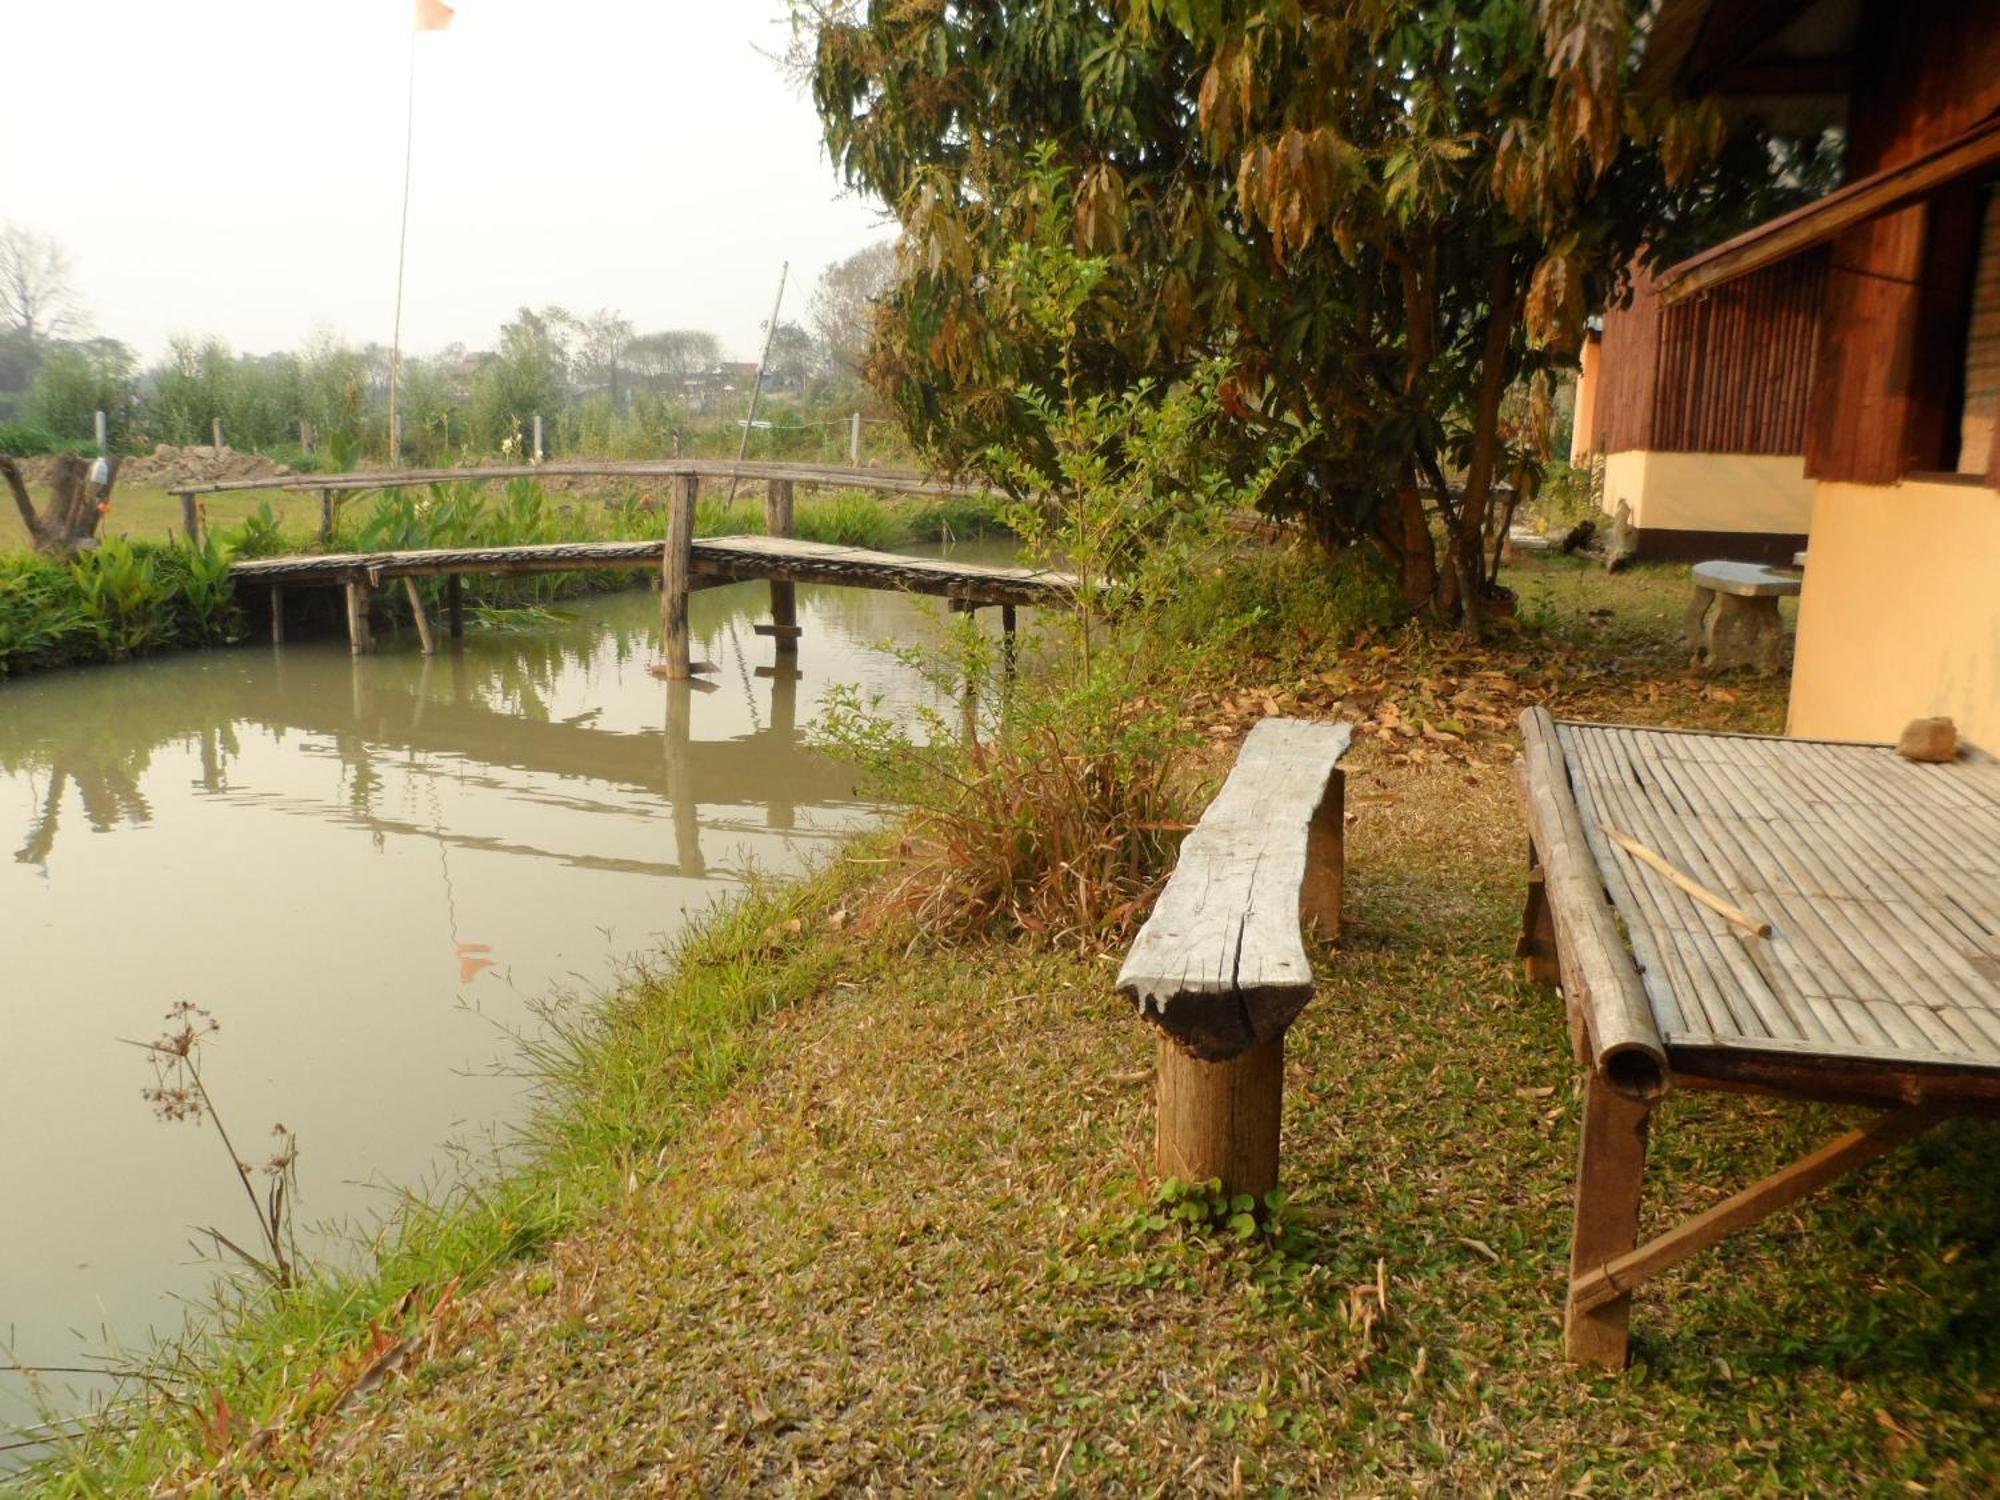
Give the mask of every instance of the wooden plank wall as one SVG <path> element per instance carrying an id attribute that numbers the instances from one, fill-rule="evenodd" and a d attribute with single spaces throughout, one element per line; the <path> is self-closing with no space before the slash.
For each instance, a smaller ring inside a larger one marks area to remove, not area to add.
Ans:
<path id="1" fill-rule="evenodd" d="M 1942 268 L 1931 265 L 1934 250 L 1956 260 L 1960 247 L 1931 241 L 1932 206 L 1918 205 L 1851 230 L 1833 244 L 1815 399 L 1807 430 L 1807 473 L 1817 478 L 1885 485 L 1913 470 L 1938 467 L 1941 455 L 1929 450 L 1956 413 L 1930 409 L 1951 399 L 1952 389 L 1930 387 L 1922 377 L 1963 352 L 1922 348 L 1924 286 Z M 1950 140 L 2000 108 L 2000 12 L 1990 0 L 1933 0 L 1913 9 L 1896 0 L 1871 0 L 1864 11 L 1856 53 L 1859 69 L 1850 109 L 1851 134 L 1846 171 L 1850 180 L 1896 166 Z"/>
<path id="2" fill-rule="evenodd" d="M 1827 259 L 1819 253 L 1800 257 L 1730 283 L 1692 301 L 1662 311 L 1646 277 L 1638 281 L 1630 308 L 1608 311 L 1604 321 L 1602 376 L 1596 420 L 1600 450 L 1786 454 L 1802 452 Z"/>
<path id="3" fill-rule="evenodd" d="M 1769 454 L 1802 453 L 1827 260 L 1821 252 L 1796 257 L 1667 310 L 1660 335 L 1660 372 L 1653 407 L 1653 448 L 1660 451 Z"/>

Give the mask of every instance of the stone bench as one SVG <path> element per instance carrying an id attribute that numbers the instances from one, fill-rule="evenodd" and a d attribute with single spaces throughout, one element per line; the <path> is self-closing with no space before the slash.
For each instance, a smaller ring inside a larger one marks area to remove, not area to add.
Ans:
<path id="1" fill-rule="evenodd" d="M 1777 671 L 1783 662 L 1784 630 L 1778 599 L 1801 593 L 1801 578 L 1762 564 L 1728 561 L 1707 561 L 1692 568 L 1693 591 L 1684 620 L 1684 630 L 1696 664 L 1719 668 L 1746 666 L 1768 673 Z"/>
<path id="2" fill-rule="evenodd" d="M 1223 788 L 1181 847 L 1176 869 L 1128 954 L 1116 983 L 1158 1032 L 1156 1168 L 1162 1177 L 1197 1183 L 1219 1178 L 1228 1194 L 1262 1197 L 1277 1185 L 1284 1033 L 1314 993 L 1302 928 L 1314 922 L 1328 938 L 1338 934 L 1344 859 L 1344 777 L 1338 768 L 1353 735 L 1349 724 L 1268 718 L 1253 727 Z"/>

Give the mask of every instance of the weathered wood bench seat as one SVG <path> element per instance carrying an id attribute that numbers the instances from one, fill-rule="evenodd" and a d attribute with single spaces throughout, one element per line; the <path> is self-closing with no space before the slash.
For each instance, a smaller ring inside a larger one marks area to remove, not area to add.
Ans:
<path id="1" fill-rule="evenodd" d="M 1696 564 L 1691 573 L 1693 590 L 1684 621 L 1684 632 L 1697 662 L 1720 668 L 1747 666 L 1772 673 L 1782 664 L 1784 633 L 1778 599 L 1800 594 L 1803 581 L 1798 576 L 1754 562 L 1710 561 Z"/>
<path id="2" fill-rule="evenodd" d="M 1976 753 L 1949 764 L 1915 764 L 1885 746 L 1557 722 L 1538 709 L 1523 716 L 1522 787 L 1531 840 L 1529 889 L 1521 945 L 1531 976 L 1561 984 L 1577 1059 L 1588 1069 L 1565 1326 L 1571 1359 L 1613 1367 L 1625 1363 L 1630 1295 L 1638 1285 L 1920 1133 L 1949 1112 L 2000 1113 L 2000 765 Z M 1649 1115 L 1670 1088 L 1705 1088 L 1883 1107 L 1886 1113 L 1641 1245 L 1637 1232 Z"/>
<path id="3" fill-rule="evenodd" d="M 1261 1196 L 1277 1184 L 1284 1033 L 1313 995 L 1313 977 L 1301 927 L 1315 922 L 1328 937 L 1337 935 L 1342 891 L 1344 779 L 1338 767 L 1351 741 L 1351 725 L 1270 718 L 1252 728 L 1221 791 L 1181 847 L 1177 866 L 1122 966 L 1117 983 L 1159 1033 L 1157 1167 L 1162 1176 L 1189 1181 L 1222 1180 L 1227 1192 Z"/>

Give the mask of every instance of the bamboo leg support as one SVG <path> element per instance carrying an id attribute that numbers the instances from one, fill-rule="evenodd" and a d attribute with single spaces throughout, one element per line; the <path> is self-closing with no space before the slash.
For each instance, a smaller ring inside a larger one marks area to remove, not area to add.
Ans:
<path id="1" fill-rule="evenodd" d="M 269 590 L 271 618 L 270 637 L 273 644 L 283 644 L 285 637 L 284 604 L 284 591 L 282 587 L 274 585 Z"/>
<path id="2" fill-rule="evenodd" d="M 463 580 L 460 574 L 450 574 L 447 580 L 447 597 L 448 629 L 450 640 L 462 640 L 464 632 Z"/>
<path id="3" fill-rule="evenodd" d="M 1188 1055 L 1164 1034 L 1158 1037 L 1156 1169 L 1162 1177 L 1197 1183 L 1219 1178 L 1227 1194 L 1248 1193 L 1259 1198 L 1277 1186 L 1282 1105 L 1283 1039 L 1279 1036 L 1225 1062 L 1206 1062 Z"/>
<path id="4" fill-rule="evenodd" d="M 1610 1088 L 1601 1073 L 1592 1072 L 1587 1084 L 1577 1182 L 1570 1276 L 1572 1284 L 1565 1311 L 1565 1349 L 1571 1362 L 1622 1370 L 1629 1356 L 1629 1289 L 1587 1308 L 1579 1303 L 1573 1289 L 1578 1278 L 1631 1250 L 1636 1244 L 1645 1159 L 1649 1107 Z"/>

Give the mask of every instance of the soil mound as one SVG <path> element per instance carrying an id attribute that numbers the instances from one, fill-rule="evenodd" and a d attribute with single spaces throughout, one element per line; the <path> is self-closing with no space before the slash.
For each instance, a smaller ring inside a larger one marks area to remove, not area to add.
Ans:
<path id="1" fill-rule="evenodd" d="M 119 467 L 118 486 L 144 486 L 171 490 L 179 486 L 257 479 L 274 479 L 293 475 L 293 468 L 258 454 L 240 452 L 227 446 L 198 445 L 182 447 L 161 443 L 149 454 L 126 458 Z M 47 485 L 52 481 L 54 459 L 38 458 L 22 461 L 23 476 L 32 484 Z"/>

